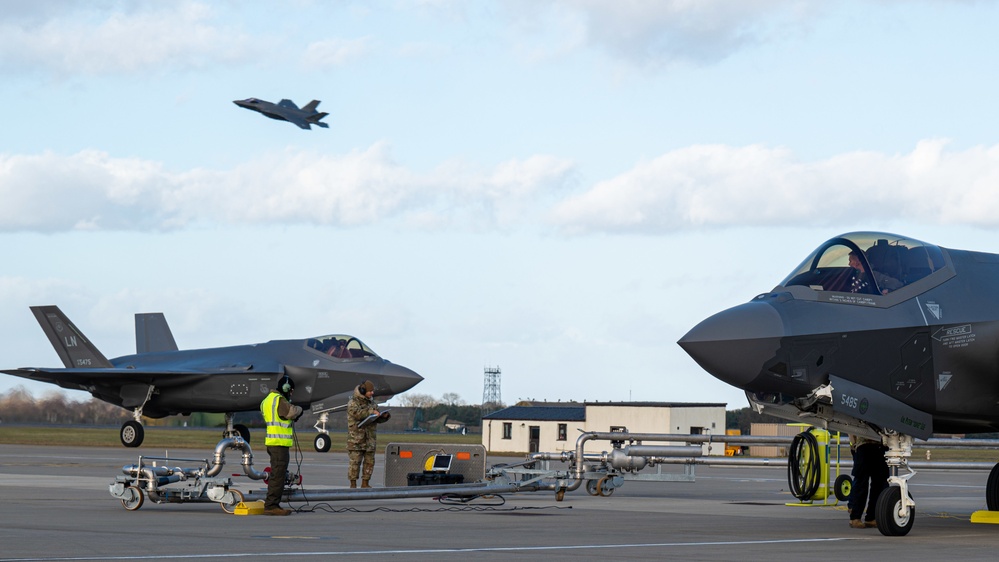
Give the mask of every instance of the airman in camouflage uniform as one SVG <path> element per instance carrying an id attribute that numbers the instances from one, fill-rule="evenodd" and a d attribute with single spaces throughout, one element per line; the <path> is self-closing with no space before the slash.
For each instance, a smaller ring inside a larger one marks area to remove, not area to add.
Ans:
<path id="1" fill-rule="evenodd" d="M 350 488 L 357 488 L 356 483 L 359 473 L 362 477 L 362 483 L 361 488 L 370 488 L 369 482 L 374 468 L 376 444 L 376 423 L 370 423 L 362 428 L 358 428 L 358 424 L 372 414 L 379 415 L 374 398 L 374 384 L 370 381 L 366 381 L 355 389 L 354 393 L 348 404 L 347 413 L 348 426 L 347 449 L 349 457 L 349 468 L 348 475 L 350 483 Z M 363 459 L 363 472 L 361 469 Z"/>

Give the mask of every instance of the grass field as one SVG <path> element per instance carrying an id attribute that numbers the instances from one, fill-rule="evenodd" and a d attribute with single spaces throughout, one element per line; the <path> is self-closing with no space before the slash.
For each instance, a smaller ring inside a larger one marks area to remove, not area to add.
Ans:
<path id="1" fill-rule="evenodd" d="M 44 426 L 20 425 L 0 425 L 0 444 L 19 444 L 52 446 L 121 447 L 118 427 Z M 221 428 L 165 428 L 151 427 L 146 429 L 142 448 L 189 449 L 213 449 L 221 438 Z M 407 443 L 466 444 L 481 444 L 481 435 L 468 435 L 425 433 L 379 433 L 378 438 L 381 446 L 392 442 Z M 999 461 L 999 449 L 953 449 L 935 448 L 930 451 L 930 461 Z M 346 433 L 331 433 L 332 445 L 331 452 L 345 452 Z M 312 443 L 316 432 L 309 428 L 298 435 L 303 450 L 313 450 Z M 263 429 L 254 427 L 251 431 L 251 446 L 262 449 Z M 913 448 L 912 460 L 926 460 L 927 449 Z M 848 459 L 849 451 L 845 446 L 842 452 Z M 518 456 L 523 453 L 508 453 L 512 456 Z"/>
<path id="2" fill-rule="evenodd" d="M 0 444 L 11 444 L 57 446 L 121 447 L 118 427 L 38 426 L 0 425 Z M 221 428 L 159 428 L 146 428 L 142 448 L 171 448 L 213 449 L 221 438 Z M 380 445 L 392 442 L 456 444 L 481 444 L 481 435 L 436 434 L 432 433 L 378 433 Z M 331 433 L 332 452 L 345 452 L 346 433 Z M 303 450 L 313 450 L 313 440 L 316 433 L 310 429 L 299 434 L 300 443 Z M 262 448 L 263 432 L 262 428 L 253 428 L 251 432 L 251 445 L 254 449 Z"/>

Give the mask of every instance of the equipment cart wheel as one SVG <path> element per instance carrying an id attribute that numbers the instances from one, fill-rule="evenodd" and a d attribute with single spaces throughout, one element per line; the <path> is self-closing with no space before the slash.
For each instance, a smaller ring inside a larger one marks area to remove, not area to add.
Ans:
<path id="1" fill-rule="evenodd" d="M 986 494 L 987 509 L 990 511 L 999 511 L 999 464 L 996 464 L 991 471 L 987 481 Z"/>
<path id="2" fill-rule="evenodd" d="M 586 490 L 589 495 L 594 496 L 599 495 L 598 484 L 597 480 L 586 480 Z"/>
<path id="3" fill-rule="evenodd" d="M 852 488 L 852 480 L 850 476 L 844 474 L 839 476 L 835 479 L 834 486 L 834 493 L 836 498 L 840 501 L 848 501 Z"/>
<path id="4" fill-rule="evenodd" d="M 880 532 L 886 536 L 904 536 L 910 531 L 914 523 L 915 507 L 910 507 L 907 517 L 900 517 L 898 513 L 902 500 L 900 486 L 888 486 L 879 496 L 876 504 L 877 526 Z"/>
<path id="5" fill-rule="evenodd" d="M 144 430 L 142 425 L 137 421 L 133 420 L 129 420 L 122 425 L 120 429 L 120 439 L 122 444 L 126 447 L 139 447 L 143 441 L 144 437 Z"/>
<path id="6" fill-rule="evenodd" d="M 598 480 L 596 486 L 598 494 L 603 497 L 608 497 L 612 495 L 615 489 L 613 484 L 609 476 L 605 476 Z"/>
<path id="7" fill-rule="evenodd" d="M 243 494 L 237 490 L 228 490 L 219 503 L 223 511 L 229 514 L 234 514 L 236 506 L 244 500 Z"/>
<path id="8" fill-rule="evenodd" d="M 328 434 L 324 433 L 319 433 L 315 438 L 314 443 L 314 447 L 317 452 L 325 453 L 329 451 L 331 447 L 331 440 Z"/>
<path id="9" fill-rule="evenodd" d="M 121 499 L 122 506 L 129 511 L 133 511 L 138 509 L 144 504 L 144 496 L 142 490 L 135 486 L 130 485 L 125 488 L 125 493 L 127 497 Z"/>

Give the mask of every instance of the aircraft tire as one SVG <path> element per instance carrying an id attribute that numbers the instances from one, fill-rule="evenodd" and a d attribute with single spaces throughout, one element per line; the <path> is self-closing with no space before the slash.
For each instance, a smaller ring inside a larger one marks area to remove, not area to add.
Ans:
<path id="1" fill-rule="evenodd" d="M 324 433 L 319 433 L 315 438 L 314 443 L 314 447 L 317 452 L 324 453 L 329 451 L 331 447 L 331 440 L 328 434 Z"/>
<path id="2" fill-rule="evenodd" d="M 852 490 L 852 480 L 850 476 L 844 474 L 839 476 L 835 479 L 834 486 L 834 494 L 839 501 L 848 501 Z"/>
<path id="3" fill-rule="evenodd" d="M 910 508 L 908 516 L 904 518 L 898 517 L 898 512 L 901 502 L 901 490 L 899 486 L 890 486 L 883 490 L 878 498 L 876 506 L 876 517 L 878 530 L 885 536 L 905 536 L 912 528 L 915 516 L 915 506 Z"/>
<path id="4" fill-rule="evenodd" d="M 233 425 L 233 429 L 246 443 L 250 443 L 250 432 L 247 426 L 240 424 Z"/>
<path id="5" fill-rule="evenodd" d="M 142 425 L 138 422 L 134 420 L 129 420 L 122 425 L 120 431 L 120 439 L 122 444 L 126 447 L 134 448 L 140 446 L 144 439 L 144 430 Z"/>
<path id="6" fill-rule="evenodd" d="M 999 464 L 996 464 L 991 471 L 987 481 L 986 494 L 987 509 L 990 511 L 999 511 Z"/>

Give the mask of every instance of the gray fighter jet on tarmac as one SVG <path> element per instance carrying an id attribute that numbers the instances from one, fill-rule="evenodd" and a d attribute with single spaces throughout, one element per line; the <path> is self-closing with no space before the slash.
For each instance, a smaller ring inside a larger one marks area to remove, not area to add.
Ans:
<path id="1" fill-rule="evenodd" d="M 258 112 L 272 119 L 291 122 L 301 128 L 311 130 L 311 124 L 327 129 L 329 125 L 320 121 L 329 113 L 320 112 L 316 109 L 320 102 L 319 100 L 313 100 L 302 108 L 298 108 L 296 104 L 290 100 L 284 98 L 277 104 L 255 98 L 249 98 L 245 100 L 236 100 L 232 102 L 238 106 Z"/>
<path id="2" fill-rule="evenodd" d="M 292 402 L 319 414 L 322 426 L 314 444 L 319 452 L 329 451 L 330 441 L 325 425 L 328 412 L 345 404 L 360 383 L 368 379 L 375 384 L 375 396 L 384 399 L 406 391 L 420 382 L 423 378 L 411 370 L 383 359 L 358 339 L 347 335 L 328 335 L 298 340 L 275 340 L 264 343 L 208 349 L 179 350 L 162 313 L 136 314 L 136 354 L 108 360 L 57 306 L 37 306 L 30 308 L 66 368 L 24 368 L 0 371 L 11 375 L 58 385 L 63 388 L 88 391 L 95 398 L 132 410 L 134 419 L 124 423 L 119 434 L 125 447 L 138 447 L 143 439 L 142 415 L 154 418 L 194 412 L 226 413 L 227 428 L 224 436 L 239 435 L 249 442 L 249 431 L 243 426 L 232 424 L 232 413 L 257 410 L 261 401 L 284 375 L 290 376 L 295 386 Z"/>
<path id="3" fill-rule="evenodd" d="M 745 390 L 751 406 L 757 411 L 821 427 L 882 440 L 888 448 L 889 486 L 878 498 L 876 522 L 884 535 L 906 535 L 914 522 L 915 508 L 906 483 L 912 473 L 907 464 L 914 438 L 925 439 L 934 433 L 994 432 L 999 425 L 999 255 L 948 249 L 895 235 L 860 231 L 827 240 L 771 291 L 703 320 L 677 342 L 701 367 L 720 380 Z M 999 463 L 992 470 L 985 487 L 988 510 L 999 511 Z"/>

